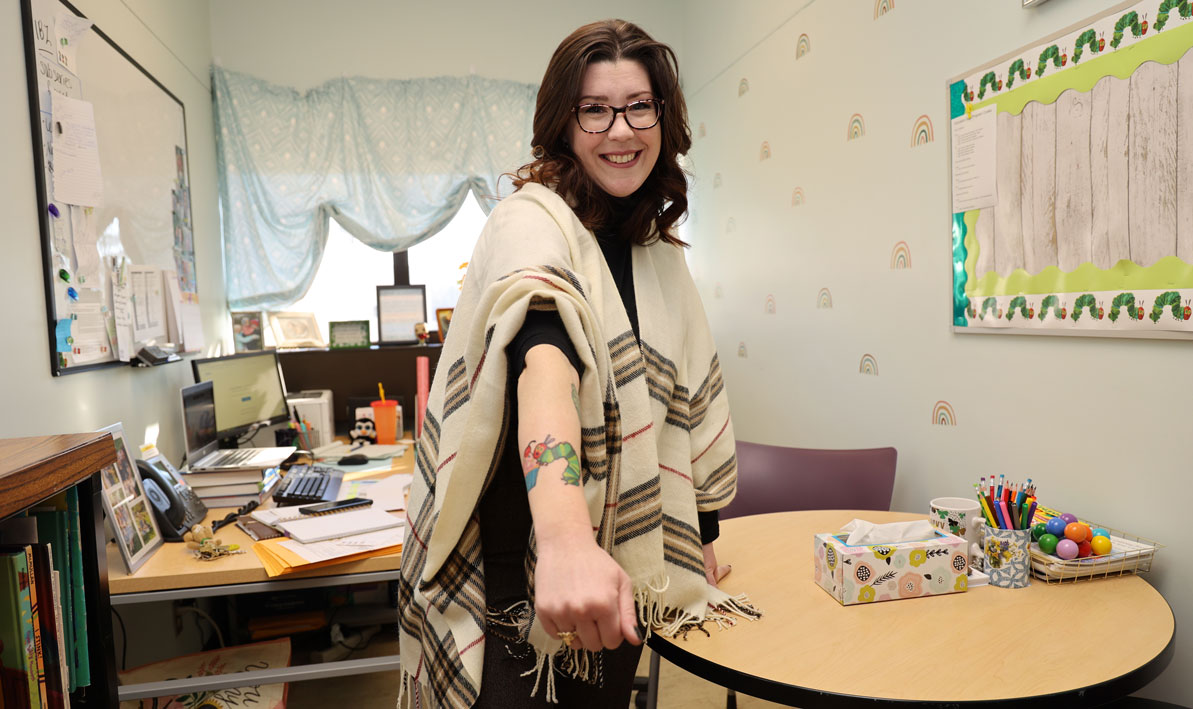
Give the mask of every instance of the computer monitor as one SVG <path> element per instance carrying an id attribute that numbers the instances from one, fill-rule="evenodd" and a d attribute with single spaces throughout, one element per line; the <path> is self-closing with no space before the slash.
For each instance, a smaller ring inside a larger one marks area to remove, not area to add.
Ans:
<path id="1" fill-rule="evenodd" d="M 272 350 L 239 354 L 222 357 L 191 360 L 196 382 L 212 381 L 215 403 L 215 420 L 219 428 L 218 437 L 225 438 L 239 436 L 258 426 L 282 423 L 289 419 L 281 370 L 276 353 Z"/>

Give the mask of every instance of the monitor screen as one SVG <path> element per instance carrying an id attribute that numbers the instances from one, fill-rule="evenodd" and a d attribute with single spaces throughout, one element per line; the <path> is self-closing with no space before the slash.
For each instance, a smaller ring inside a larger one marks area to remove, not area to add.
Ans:
<path id="1" fill-rule="evenodd" d="M 217 358 L 191 360 L 196 382 L 211 381 L 214 385 L 215 417 L 221 437 L 240 435 L 257 423 L 278 424 L 289 419 L 279 363 L 275 351 L 266 351 L 240 354 Z"/>
<path id="2" fill-rule="evenodd" d="M 215 405 L 212 383 L 201 383 L 181 388 L 181 393 L 184 428 L 188 458 L 196 454 L 201 454 L 206 446 L 214 446 L 217 440 Z"/>

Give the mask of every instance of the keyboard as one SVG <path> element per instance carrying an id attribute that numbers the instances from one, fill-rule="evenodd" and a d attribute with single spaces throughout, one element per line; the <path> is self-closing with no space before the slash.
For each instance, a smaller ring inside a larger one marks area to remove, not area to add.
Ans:
<path id="1" fill-rule="evenodd" d="M 296 464 L 291 467 L 273 494 L 274 501 L 280 506 L 317 503 L 324 501 L 335 501 L 342 481 L 343 471 L 318 465 Z"/>

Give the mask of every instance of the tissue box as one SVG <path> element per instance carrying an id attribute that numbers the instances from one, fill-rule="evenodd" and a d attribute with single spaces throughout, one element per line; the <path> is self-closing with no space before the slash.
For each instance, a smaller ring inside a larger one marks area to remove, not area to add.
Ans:
<path id="1" fill-rule="evenodd" d="M 934 530 L 935 537 L 923 540 L 882 545 L 847 545 L 848 534 L 816 534 L 814 540 L 814 578 L 817 584 L 843 605 L 962 592 L 967 590 L 967 542 L 962 538 Z"/>

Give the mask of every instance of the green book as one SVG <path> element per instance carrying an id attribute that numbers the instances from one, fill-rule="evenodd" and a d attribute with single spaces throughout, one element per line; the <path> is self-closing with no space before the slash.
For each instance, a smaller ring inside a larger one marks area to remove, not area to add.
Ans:
<path id="1" fill-rule="evenodd" d="M 75 639 L 73 655 L 70 659 L 75 672 L 72 682 L 73 687 L 90 686 L 89 646 L 88 641 L 86 596 L 83 571 L 83 555 L 81 538 L 78 491 L 76 486 L 66 489 L 68 533 L 67 543 L 70 556 L 70 577 Z"/>
<path id="2" fill-rule="evenodd" d="M 27 556 L 23 550 L 0 553 L 0 571 L 5 575 L 0 590 L 4 595 L 3 611 L 0 620 L 0 638 L 3 642 L 3 647 L 0 651 L 0 664 L 2 664 L 6 689 L 21 699 L 14 706 L 26 706 L 36 709 L 42 708 L 36 668 L 37 664 L 31 599 L 29 583 L 30 577 Z"/>

